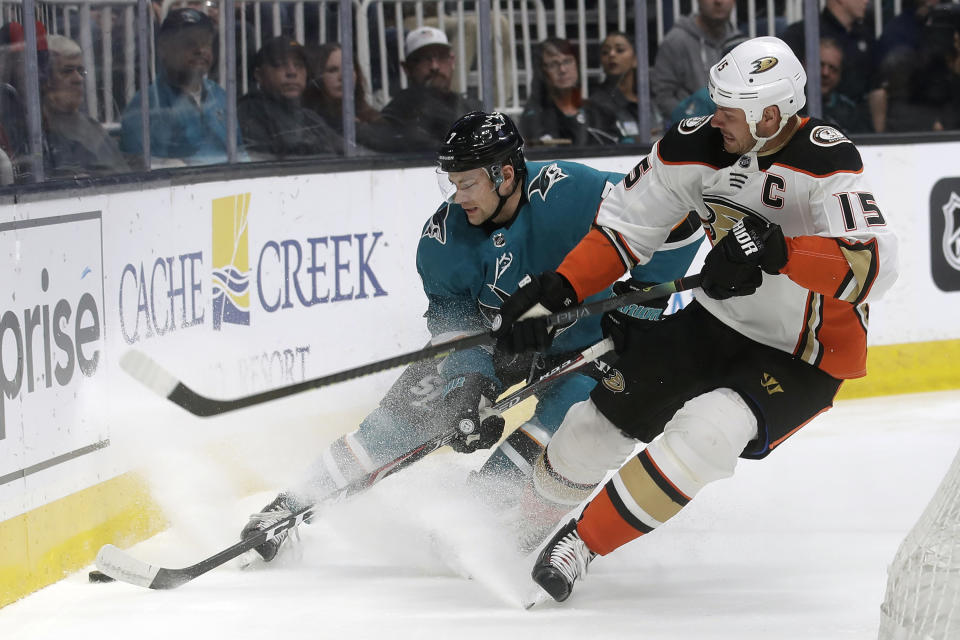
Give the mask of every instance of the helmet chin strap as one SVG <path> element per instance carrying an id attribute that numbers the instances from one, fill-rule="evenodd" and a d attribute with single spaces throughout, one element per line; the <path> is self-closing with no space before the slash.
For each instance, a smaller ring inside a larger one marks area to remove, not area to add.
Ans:
<path id="1" fill-rule="evenodd" d="M 499 215 L 509 198 L 513 196 L 517 189 L 520 181 L 517 178 L 517 173 L 514 169 L 513 187 L 510 193 L 506 195 L 501 195 L 499 191 L 499 183 L 496 187 L 496 192 L 499 198 L 499 204 L 493 213 L 489 218 L 489 220 L 493 220 Z"/>
<path id="2" fill-rule="evenodd" d="M 791 116 L 781 116 L 780 124 L 777 129 L 772 135 L 765 137 L 759 136 L 756 129 L 758 122 L 750 120 L 748 122 L 749 129 L 751 134 L 757 141 L 753 148 L 747 153 L 758 153 L 763 146 L 771 139 L 780 134 L 789 120 Z"/>

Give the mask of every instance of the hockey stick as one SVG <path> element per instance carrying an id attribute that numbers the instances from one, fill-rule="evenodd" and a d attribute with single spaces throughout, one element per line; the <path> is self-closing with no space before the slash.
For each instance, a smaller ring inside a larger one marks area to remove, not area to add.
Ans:
<path id="1" fill-rule="evenodd" d="M 321 505 L 314 504 L 281 520 L 253 536 L 245 538 L 196 564 L 180 569 L 163 568 L 142 561 L 111 544 L 104 545 L 97 554 L 96 563 L 98 570 L 110 578 L 151 589 L 173 589 L 241 555 L 286 531 L 296 527 L 316 514 Z M 582 368 L 613 348 L 612 339 L 606 338 L 540 376 L 534 381 L 513 392 L 481 412 L 483 417 L 504 412 L 560 377 Z M 423 444 L 361 477 L 324 499 L 324 504 L 340 501 L 364 490 L 386 477 L 411 465 L 436 450 L 450 443 L 457 434 L 456 428 L 432 438 Z M 598 366 L 598 370 L 603 373 L 607 365 Z"/>
<path id="2" fill-rule="evenodd" d="M 494 340 L 488 331 L 480 331 L 466 336 L 350 369 L 253 394 L 230 399 L 218 399 L 205 396 L 191 389 L 145 354 L 137 350 L 129 350 L 120 358 L 120 365 L 126 372 L 149 388 L 190 412 L 201 417 L 214 416 L 370 374 L 422 360 L 445 357 L 455 352 L 483 345 L 493 344 Z M 588 316 L 599 314 L 627 305 L 667 296 L 673 293 L 691 289 L 700 286 L 700 275 L 695 274 L 628 293 L 564 310 L 547 316 L 546 321 L 549 326 L 567 324 Z"/>

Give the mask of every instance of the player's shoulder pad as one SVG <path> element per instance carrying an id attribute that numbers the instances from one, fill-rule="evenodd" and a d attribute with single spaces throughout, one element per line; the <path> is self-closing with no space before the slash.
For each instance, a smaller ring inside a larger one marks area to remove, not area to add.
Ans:
<path id="1" fill-rule="evenodd" d="M 658 158 L 666 164 L 689 164 L 706 165 L 717 169 L 731 165 L 738 157 L 726 152 L 723 147 L 723 139 L 720 130 L 710 126 L 711 115 L 684 119 L 669 129 L 660 141 L 658 147 Z"/>
<path id="2" fill-rule="evenodd" d="M 837 173 L 859 173 L 863 168 L 863 163 L 858 150 L 842 131 L 823 121 L 809 118 L 801 127 L 787 146 L 775 158 L 774 163 L 817 177 L 823 177 Z"/>

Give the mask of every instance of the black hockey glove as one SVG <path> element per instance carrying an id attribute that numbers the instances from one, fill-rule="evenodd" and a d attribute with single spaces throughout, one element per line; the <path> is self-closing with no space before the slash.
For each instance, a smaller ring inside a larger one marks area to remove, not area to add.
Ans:
<path id="1" fill-rule="evenodd" d="M 479 449 L 489 448 L 499 441 L 504 429 L 504 419 L 498 415 L 492 415 L 481 421 L 479 414 L 482 408 L 493 404 L 498 394 L 495 382 L 477 372 L 456 377 L 448 381 L 443 391 L 442 402 L 439 410 L 442 423 L 446 426 L 457 426 L 458 432 L 450 446 L 456 451 L 462 453 L 471 453 Z"/>
<path id="2" fill-rule="evenodd" d="M 619 354 L 624 353 L 629 347 L 630 335 L 636 331 L 642 331 L 649 328 L 651 322 L 659 321 L 669 302 L 670 296 L 665 296 L 653 300 L 649 300 L 642 304 L 631 304 L 606 313 L 601 317 L 601 328 L 604 336 L 612 338 L 615 351 Z M 643 283 L 632 278 L 628 280 L 614 282 L 613 291 L 616 296 L 644 289 L 654 283 Z"/>
<path id="3" fill-rule="evenodd" d="M 752 295 L 762 283 L 762 270 L 775 275 L 786 264 L 787 252 L 785 241 L 779 225 L 773 224 L 766 225 L 761 221 L 750 218 L 744 218 L 732 227 L 728 233 L 707 254 L 702 272 L 702 288 L 706 294 L 715 299 L 721 300 L 736 296 Z"/>
<path id="4" fill-rule="evenodd" d="M 544 319 L 545 316 L 576 304 L 578 300 L 576 293 L 568 281 L 559 273 L 548 271 L 536 277 L 527 276 L 520 283 L 520 287 L 502 304 L 498 319 L 494 321 L 493 334 L 497 341 L 497 348 L 509 353 L 521 353 L 527 351 L 545 351 L 552 342 L 554 331 L 550 331 Z M 528 313 L 527 317 L 521 320 Z"/>

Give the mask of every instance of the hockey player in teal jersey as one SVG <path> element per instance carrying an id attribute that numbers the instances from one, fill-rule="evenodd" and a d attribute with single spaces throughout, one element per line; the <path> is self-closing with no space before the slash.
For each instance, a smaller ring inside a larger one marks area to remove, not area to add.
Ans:
<path id="1" fill-rule="evenodd" d="M 434 341 L 443 342 L 463 332 L 489 329 L 502 303 L 527 276 L 555 269 L 566 254 L 589 232 L 601 200 L 624 175 L 600 171 L 572 162 L 525 162 L 521 135 L 509 117 L 499 113 L 473 112 L 453 124 L 439 152 L 437 175 L 445 201 L 424 225 L 415 260 L 428 301 L 427 324 Z M 599 317 L 586 317 L 558 330 L 550 347 L 542 354 L 502 357 L 493 349 L 479 347 L 450 355 L 438 365 L 434 360 L 408 366 L 375 410 L 362 421 L 358 429 L 333 441 L 310 468 L 303 483 L 281 494 L 250 520 L 241 534 L 242 538 L 264 528 L 299 508 L 319 501 L 467 418 L 480 426 L 469 434 L 458 434 L 451 447 L 466 454 L 498 443 L 505 423 L 498 415 L 479 420 L 481 408 L 492 405 L 504 389 L 544 371 L 603 339 Z M 597 382 L 588 376 L 572 372 L 538 393 L 535 414 L 499 445 L 473 477 L 499 509 L 511 506 L 531 468 L 570 406 L 587 398 Z M 630 273 L 637 282 L 664 282 L 684 276 L 704 235 L 695 216 L 675 228 L 668 242 L 651 261 Z M 285 531 L 256 549 L 267 561 L 273 558 L 287 536 Z M 594 298 L 611 296 L 609 288 Z"/>

